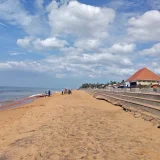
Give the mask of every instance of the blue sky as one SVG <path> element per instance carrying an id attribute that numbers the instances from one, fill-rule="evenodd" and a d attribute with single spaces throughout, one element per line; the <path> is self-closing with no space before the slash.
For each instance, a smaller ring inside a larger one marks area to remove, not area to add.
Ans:
<path id="1" fill-rule="evenodd" d="M 57 88 L 70 87 L 79 87 L 82 83 L 89 82 L 101 82 L 105 83 L 111 80 L 120 81 L 127 78 L 136 71 L 141 68 L 146 67 L 160 75 L 160 68 L 159 64 L 160 60 L 160 0 L 111 0 L 61 0 L 57 1 L 53 0 L 0 0 L 0 85 L 15 86 L 51 87 Z"/>

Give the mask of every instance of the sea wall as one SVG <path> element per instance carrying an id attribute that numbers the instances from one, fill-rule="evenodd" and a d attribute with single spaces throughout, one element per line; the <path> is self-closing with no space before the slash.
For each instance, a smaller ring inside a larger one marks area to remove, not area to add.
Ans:
<path id="1" fill-rule="evenodd" d="M 138 88 L 115 88 L 109 87 L 104 90 L 107 90 L 117 92 L 133 92 L 148 93 L 160 93 L 160 88 L 156 89 L 156 91 L 152 88 L 140 88 L 142 89 Z"/>

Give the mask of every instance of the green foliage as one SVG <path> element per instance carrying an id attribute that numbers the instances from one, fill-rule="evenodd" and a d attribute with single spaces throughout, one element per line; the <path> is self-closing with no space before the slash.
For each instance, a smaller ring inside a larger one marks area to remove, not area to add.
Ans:
<path id="1" fill-rule="evenodd" d="M 120 84 L 125 81 L 123 79 L 121 83 L 119 82 L 114 81 L 110 81 L 110 83 L 104 83 L 106 84 L 102 83 L 97 83 L 99 82 L 95 83 L 85 83 L 81 85 L 80 89 L 84 88 L 84 89 L 88 88 L 92 88 L 92 89 L 97 88 L 101 89 L 99 88 L 104 88 L 111 84 L 111 85 L 116 84 Z"/>
<path id="2" fill-rule="evenodd" d="M 84 83 L 86 84 L 81 84 L 83 85 L 79 88 L 93 88 L 91 89 L 96 88 L 104 88 L 107 84 L 100 83 L 102 84 L 96 83 L 98 84 Z"/>
<path id="3" fill-rule="evenodd" d="M 122 84 L 125 83 L 125 80 L 122 80 L 121 82 Z"/>

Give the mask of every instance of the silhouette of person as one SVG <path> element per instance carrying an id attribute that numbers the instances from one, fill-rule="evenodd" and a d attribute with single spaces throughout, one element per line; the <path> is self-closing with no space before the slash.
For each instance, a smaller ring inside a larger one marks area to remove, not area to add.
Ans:
<path id="1" fill-rule="evenodd" d="M 49 89 L 48 93 L 48 97 L 52 96 L 51 95 L 51 91 Z"/>

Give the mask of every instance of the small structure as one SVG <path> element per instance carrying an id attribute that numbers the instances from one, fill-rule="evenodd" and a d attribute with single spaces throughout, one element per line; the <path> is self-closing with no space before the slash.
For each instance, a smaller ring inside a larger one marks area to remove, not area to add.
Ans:
<path id="1" fill-rule="evenodd" d="M 113 88 L 118 88 L 118 84 L 113 84 Z"/>
<path id="2" fill-rule="evenodd" d="M 106 87 L 104 88 L 109 90 L 113 88 L 113 85 L 110 84 L 106 86 Z"/>
<path id="3" fill-rule="evenodd" d="M 119 84 L 118 87 L 119 88 L 126 88 L 125 84 L 121 83 L 123 84 Z"/>
<path id="4" fill-rule="evenodd" d="M 135 73 L 129 78 L 126 81 L 126 87 L 128 84 L 128 87 L 134 88 L 138 86 L 147 86 L 155 84 L 158 84 L 160 81 L 160 76 L 157 75 L 148 69 L 147 68 L 143 68 L 139 70 Z"/>

